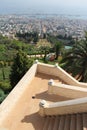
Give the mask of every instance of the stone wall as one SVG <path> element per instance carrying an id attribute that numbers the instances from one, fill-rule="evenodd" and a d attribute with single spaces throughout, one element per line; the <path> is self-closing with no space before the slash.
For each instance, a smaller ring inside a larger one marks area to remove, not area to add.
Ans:
<path id="1" fill-rule="evenodd" d="M 40 63 L 38 63 L 37 71 L 41 73 L 42 73 L 50 75 L 56 76 L 62 80 L 67 84 L 77 86 L 83 87 L 87 87 L 87 83 L 81 83 L 79 82 L 65 71 L 60 67 L 56 65 L 51 65 Z"/>

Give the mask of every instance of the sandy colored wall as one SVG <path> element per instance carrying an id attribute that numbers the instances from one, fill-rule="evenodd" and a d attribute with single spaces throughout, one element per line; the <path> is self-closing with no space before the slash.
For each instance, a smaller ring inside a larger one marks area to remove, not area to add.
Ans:
<path id="1" fill-rule="evenodd" d="M 24 92 L 27 88 L 28 86 L 29 88 L 29 85 L 34 77 L 36 73 L 37 69 L 37 64 L 34 64 L 30 69 L 19 82 L 12 91 L 2 103 L 0 106 L 0 123 L 1 125 L 4 120 L 5 118 L 6 120 L 6 118 L 9 114 L 9 112 L 11 112 L 13 108 L 14 108 L 16 104 L 19 100 Z"/>
<path id="2" fill-rule="evenodd" d="M 37 71 L 41 73 L 45 73 L 46 74 L 56 76 L 63 80 L 64 82 L 71 85 L 83 87 L 87 87 L 87 83 L 81 83 L 79 82 L 70 75 L 65 71 L 61 68 L 58 66 L 57 68 L 55 65 L 51 65 L 40 63 L 38 63 Z"/>

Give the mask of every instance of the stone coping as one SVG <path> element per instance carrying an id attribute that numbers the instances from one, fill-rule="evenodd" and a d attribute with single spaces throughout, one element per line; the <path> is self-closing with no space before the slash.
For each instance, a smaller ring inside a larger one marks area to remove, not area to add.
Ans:
<path id="1" fill-rule="evenodd" d="M 83 97 L 85 98 L 80 98 L 72 100 L 66 101 L 57 102 L 52 104 L 48 104 L 50 105 L 47 107 L 51 108 L 56 107 L 61 107 L 73 105 L 77 105 L 80 104 L 78 105 L 87 103 L 87 97 Z"/>
<path id="2" fill-rule="evenodd" d="M 81 88 L 83 87 L 69 85 L 59 83 L 55 83 L 51 86 L 53 86 L 61 88 L 69 89 L 79 91 L 83 92 L 87 92 L 87 88 Z"/>

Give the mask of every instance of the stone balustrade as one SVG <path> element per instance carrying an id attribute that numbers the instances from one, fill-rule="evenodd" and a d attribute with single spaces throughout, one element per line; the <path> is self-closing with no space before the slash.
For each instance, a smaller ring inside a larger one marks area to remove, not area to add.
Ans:
<path id="1" fill-rule="evenodd" d="M 41 116 L 46 116 L 59 115 L 70 114 L 83 112 L 87 112 L 87 97 L 85 97 L 83 98 L 75 99 L 71 100 L 58 102 L 50 104 L 45 101 L 43 107 L 40 106 L 40 108 L 39 112 Z"/>
<path id="2" fill-rule="evenodd" d="M 68 85 L 59 83 L 55 83 L 52 79 L 50 81 L 49 79 L 48 86 L 48 93 L 51 94 L 55 94 L 59 96 L 62 96 L 73 99 L 74 98 L 76 98 L 87 97 L 87 88 L 84 88 L 76 86 Z"/>
<path id="3" fill-rule="evenodd" d="M 52 65 L 50 65 L 38 62 L 37 72 L 38 70 L 38 72 L 50 75 L 58 77 L 60 80 L 61 78 L 63 82 L 70 85 L 82 87 L 87 88 L 87 83 L 83 83 L 79 82 L 64 70 L 60 67 L 59 68 L 58 64 Z"/>

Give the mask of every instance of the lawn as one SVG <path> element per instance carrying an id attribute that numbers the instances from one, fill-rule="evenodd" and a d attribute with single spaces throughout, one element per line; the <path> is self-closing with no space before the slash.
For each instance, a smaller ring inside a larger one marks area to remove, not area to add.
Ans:
<path id="1" fill-rule="evenodd" d="M 37 41 L 37 45 L 36 45 L 38 48 L 42 46 L 46 46 L 51 47 L 51 43 L 49 42 L 45 39 L 40 39 L 38 43 Z"/>

